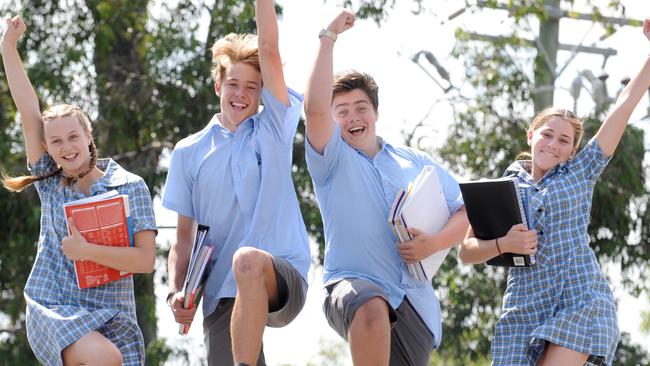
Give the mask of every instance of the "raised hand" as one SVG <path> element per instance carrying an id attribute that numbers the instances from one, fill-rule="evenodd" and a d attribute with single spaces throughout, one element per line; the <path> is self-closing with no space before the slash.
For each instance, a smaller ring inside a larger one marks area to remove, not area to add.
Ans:
<path id="1" fill-rule="evenodd" d="M 8 16 L 5 20 L 5 30 L 2 39 L 2 43 L 9 44 L 15 46 L 19 38 L 25 33 L 26 29 L 26 25 L 20 16 L 16 16 L 12 18 Z"/>
<path id="2" fill-rule="evenodd" d="M 340 13 L 334 18 L 326 29 L 338 35 L 344 32 L 354 26 L 355 16 L 350 10 L 346 9 L 342 9 Z"/>

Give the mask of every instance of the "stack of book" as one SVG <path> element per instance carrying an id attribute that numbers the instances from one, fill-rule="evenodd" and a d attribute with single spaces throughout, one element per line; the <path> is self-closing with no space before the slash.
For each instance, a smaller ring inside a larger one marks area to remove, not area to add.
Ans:
<path id="1" fill-rule="evenodd" d="M 69 222 L 72 217 L 75 226 L 86 241 L 93 244 L 123 247 L 133 246 L 133 237 L 128 195 L 119 195 L 116 189 L 102 194 L 65 203 L 63 207 L 69 232 L 71 234 Z M 78 287 L 82 289 L 100 286 L 123 277 L 131 275 L 131 273 L 121 271 L 87 260 L 76 260 L 74 264 Z"/>
<path id="2" fill-rule="evenodd" d="M 530 185 L 519 183 L 516 178 L 506 177 L 497 179 L 484 179 L 476 181 L 461 182 L 460 187 L 470 224 L 476 238 L 484 240 L 491 240 L 505 236 L 512 227 L 517 224 L 524 224 L 528 229 L 531 222 L 529 204 Z M 512 253 L 503 253 L 487 261 L 488 265 L 512 267 L 527 267 L 536 264 L 536 256 L 532 256 Z"/>
<path id="3" fill-rule="evenodd" d="M 404 190 L 399 191 L 393 203 L 388 221 L 396 236 L 401 243 L 413 239 L 412 235 L 406 229 L 410 227 L 418 229 L 429 235 L 439 232 L 446 224 L 450 216 L 445 197 L 434 166 L 425 166 L 415 180 Z M 417 262 L 407 264 L 409 273 L 421 281 L 430 281 L 442 264 L 450 249 L 446 249 L 437 252 L 428 257 Z"/>
<path id="4" fill-rule="evenodd" d="M 187 309 L 191 309 L 197 306 L 200 302 L 208 272 L 211 254 L 213 250 L 213 246 L 209 245 L 205 242 L 209 227 L 205 225 L 199 224 L 196 232 L 194 244 L 192 249 L 183 287 L 184 300 L 183 307 Z M 179 334 L 184 335 L 189 331 L 189 326 L 181 324 L 179 326 Z"/>

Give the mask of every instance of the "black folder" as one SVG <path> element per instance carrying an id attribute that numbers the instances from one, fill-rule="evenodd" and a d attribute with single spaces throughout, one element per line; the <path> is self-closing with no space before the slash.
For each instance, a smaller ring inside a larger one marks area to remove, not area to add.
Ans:
<path id="1" fill-rule="evenodd" d="M 529 228 L 528 209 L 528 185 L 520 185 L 515 178 L 486 179 L 459 183 L 469 221 L 471 225 L 476 238 L 484 240 L 492 240 L 506 235 L 513 225 L 524 223 Z M 526 267 L 536 264 L 535 256 L 524 255 L 511 253 L 504 253 L 487 261 L 488 265 L 512 267 Z"/>

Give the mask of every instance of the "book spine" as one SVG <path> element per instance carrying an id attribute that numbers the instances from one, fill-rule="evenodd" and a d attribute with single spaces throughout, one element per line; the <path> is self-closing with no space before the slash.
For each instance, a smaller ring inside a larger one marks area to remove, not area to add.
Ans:
<path id="1" fill-rule="evenodd" d="M 519 207 L 520 217 L 523 224 L 528 228 L 529 228 L 529 226 L 526 213 L 525 204 L 523 199 L 521 190 L 517 181 L 515 180 L 512 181 L 515 186 L 515 192 L 516 194 Z"/>

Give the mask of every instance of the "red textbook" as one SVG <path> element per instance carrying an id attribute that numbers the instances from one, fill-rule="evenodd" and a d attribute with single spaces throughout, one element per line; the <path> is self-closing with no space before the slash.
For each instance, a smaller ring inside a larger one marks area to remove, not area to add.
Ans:
<path id="1" fill-rule="evenodd" d="M 67 222 L 72 217 L 77 229 L 88 242 L 99 245 L 118 246 L 128 247 L 133 245 L 133 236 L 130 230 L 130 216 L 128 196 L 120 194 L 114 190 L 102 194 L 63 204 Z M 77 282 L 80 289 L 100 286 L 109 282 L 131 275 L 131 273 L 118 270 L 87 260 L 74 261 Z"/>

